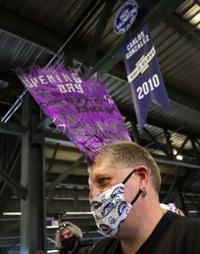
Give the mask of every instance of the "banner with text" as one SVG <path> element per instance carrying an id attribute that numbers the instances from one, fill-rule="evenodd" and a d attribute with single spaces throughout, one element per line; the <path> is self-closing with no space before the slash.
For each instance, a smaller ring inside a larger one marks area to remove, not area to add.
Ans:
<path id="1" fill-rule="evenodd" d="M 128 131 L 121 115 L 117 107 L 111 97 L 106 87 L 97 80 L 82 80 L 76 71 L 72 69 L 67 69 L 62 66 L 44 68 L 34 67 L 27 71 L 19 69 L 16 72 L 19 78 L 39 105 L 43 112 L 51 118 L 58 129 L 70 139 L 85 155 L 89 162 L 92 160 L 97 150 L 104 145 L 117 141 L 131 141 Z"/>
<path id="2" fill-rule="evenodd" d="M 156 55 L 155 49 L 153 45 L 148 25 L 145 25 L 137 34 L 122 47 L 123 56 L 125 63 L 127 74 L 129 84 L 130 82 L 133 99 L 134 106 L 136 114 L 138 125 L 139 130 L 142 130 L 147 118 L 149 104 L 151 100 L 161 105 L 165 109 L 169 111 L 171 110 L 171 108 L 164 84 L 164 81 L 161 73 Z"/>

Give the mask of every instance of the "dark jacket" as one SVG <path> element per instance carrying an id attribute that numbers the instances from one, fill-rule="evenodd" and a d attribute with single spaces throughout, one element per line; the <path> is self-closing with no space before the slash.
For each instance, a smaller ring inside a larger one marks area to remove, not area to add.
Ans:
<path id="1" fill-rule="evenodd" d="M 152 233 L 149 237 L 135 254 L 200 254 L 200 220 L 196 218 L 189 218 L 181 216 L 171 212 L 167 212 L 160 221 L 157 225 Z M 121 247 L 120 240 L 113 238 L 106 238 L 99 242 L 94 248 L 91 254 L 123 254 Z"/>
<path id="2" fill-rule="evenodd" d="M 87 243 L 79 243 L 76 248 L 72 254 L 90 254 L 93 249 L 92 245 Z M 60 254 L 68 254 L 67 251 L 63 250 L 60 250 Z"/>

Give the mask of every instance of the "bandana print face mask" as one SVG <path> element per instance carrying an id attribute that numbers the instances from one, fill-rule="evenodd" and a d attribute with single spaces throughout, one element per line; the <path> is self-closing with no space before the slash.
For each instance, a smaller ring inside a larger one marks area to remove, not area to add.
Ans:
<path id="1" fill-rule="evenodd" d="M 107 190 L 99 194 L 90 200 L 91 206 L 91 210 L 95 220 L 96 224 L 99 229 L 104 235 L 112 237 L 114 236 L 119 232 L 120 226 L 126 218 L 128 214 L 132 208 L 132 206 L 138 198 L 142 192 L 143 191 L 139 190 L 136 196 L 132 201 L 131 203 L 127 203 L 124 196 L 124 185 L 128 180 L 134 172 L 136 170 L 133 170 L 126 178 L 123 182 L 113 186 Z"/>

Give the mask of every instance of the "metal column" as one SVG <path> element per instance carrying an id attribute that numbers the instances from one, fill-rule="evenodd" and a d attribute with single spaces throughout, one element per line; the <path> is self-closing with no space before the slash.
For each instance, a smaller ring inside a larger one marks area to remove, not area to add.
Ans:
<path id="1" fill-rule="evenodd" d="M 36 143 L 32 140 L 33 134 L 38 123 L 39 119 L 39 111 L 37 106 L 30 96 L 26 96 L 23 106 L 23 120 L 25 125 L 29 127 L 29 132 L 22 135 L 22 146 L 21 169 L 22 174 L 21 179 L 21 184 L 26 187 L 28 192 L 25 200 L 21 200 L 21 235 L 20 254 L 32 254 L 38 250 L 46 250 L 46 220 L 45 197 L 45 184 L 44 165 L 43 144 L 43 140 L 41 140 L 41 144 Z"/>

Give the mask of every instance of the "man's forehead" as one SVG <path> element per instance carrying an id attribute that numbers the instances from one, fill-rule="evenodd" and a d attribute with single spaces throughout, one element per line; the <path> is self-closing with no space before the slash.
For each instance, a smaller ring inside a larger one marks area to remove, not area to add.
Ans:
<path id="1" fill-rule="evenodd" d="M 121 168 L 126 169 L 118 166 L 111 161 L 112 160 L 107 159 L 103 161 L 94 165 L 88 169 L 89 173 L 89 184 L 94 180 L 97 178 L 110 175 L 114 176 L 123 175 L 124 171 L 126 174 L 126 170 L 123 170 L 123 174 Z"/>
<path id="2" fill-rule="evenodd" d="M 109 158 L 107 158 L 103 160 L 96 160 L 88 169 L 89 173 L 92 174 L 96 173 L 98 171 L 104 171 L 104 170 L 106 171 L 113 166 Z"/>

